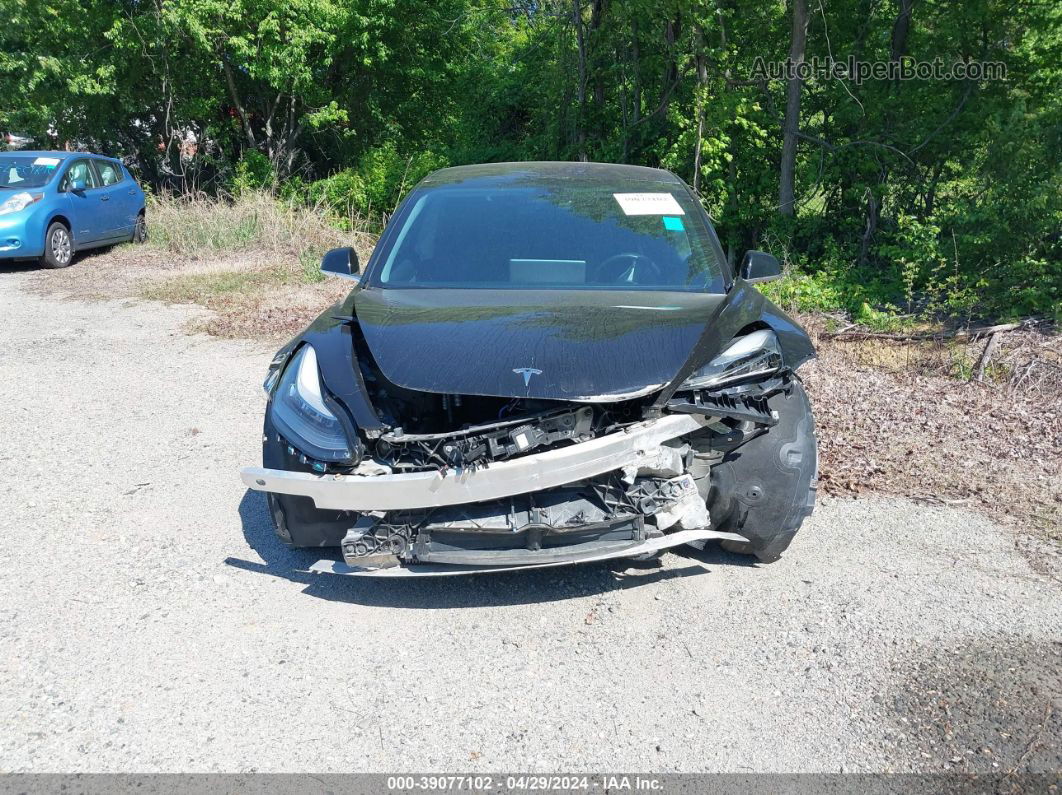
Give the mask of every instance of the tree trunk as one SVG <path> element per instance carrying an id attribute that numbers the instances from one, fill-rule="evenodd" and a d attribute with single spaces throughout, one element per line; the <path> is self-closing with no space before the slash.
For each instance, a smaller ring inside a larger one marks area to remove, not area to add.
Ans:
<path id="1" fill-rule="evenodd" d="M 892 61 L 898 61 L 907 51 L 907 40 L 912 16 L 913 0 L 899 0 L 900 10 L 898 15 L 894 22 L 891 38 L 890 57 Z"/>
<path id="2" fill-rule="evenodd" d="M 913 0 L 899 0 L 900 9 L 893 25 L 890 44 L 890 59 L 897 62 L 907 51 L 907 41 L 911 27 Z M 859 265 L 864 266 L 869 262 L 871 248 L 880 220 L 881 206 L 871 187 L 866 209 L 865 228 L 860 247 Z M 886 106 L 882 128 L 886 140 L 891 137 L 894 116 L 890 108 Z M 887 185 L 891 170 L 886 164 L 882 169 L 879 181 L 879 190 L 882 197 L 887 196 Z M 898 93 L 900 89 L 899 80 L 886 86 L 886 102 L 890 101 L 894 90 Z"/>
<path id="3" fill-rule="evenodd" d="M 608 8 L 608 0 L 594 0 L 591 9 L 588 38 L 592 55 L 591 62 L 591 69 L 593 77 L 593 97 L 596 114 L 600 117 L 604 110 L 605 102 L 605 79 L 606 75 L 605 60 L 602 56 L 604 49 L 598 42 L 600 30 L 603 24 Z"/>
<path id="4" fill-rule="evenodd" d="M 701 25 L 695 25 L 695 33 L 697 84 L 696 113 L 697 123 L 692 185 L 694 192 L 698 193 L 701 174 L 702 146 L 704 127 L 704 109 L 707 80 L 707 68 L 704 50 L 706 45 Z"/>
<path id="5" fill-rule="evenodd" d="M 867 190 L 867 203 L 864 233 L 861 240 L 860 251 L 858 263 L 862 268 L 868 261 L 872 242 L 877 229 L 879 217 L 879 204 L 872 188 Z"/>
<path id="6" fill-rule="evenodd" d="M 671 88 L 677 81 L 679 69 L 678 55 L 675 48 L 680 34 L 681 19 L 677 14 L 674 19 L 669 19 L 666 23 L 664 32 L 667 55 L 667 66 L 665 72 L 662 94 L 665 98 L 670 94 Z"/>
<path id="7" fill-rule="evenodd" d="M 794 204 L 795 190 L 794 183 L 796 154 L 797 150 L 802 82 L 798 75 L 792 73 L 787 82 L 783 142 L 780 172 L 779 203 L 779 211 L 783 216 L 792 217 L 794 213 Z M 797 68 L 804 60 L 806 38 L 809 19 L 806 0 L 793 0 L 791 39 L 789 58 L 790 68 Z"/>
<path id="8" fill-rule="evenodd" d="M 632 60 L 632 103 L 631 114 L 632 124 L 636 124 L 640 120 L 642 101 L 642 90 L 640 64 L 639 33 L 637 19 L 633 19 L 631 32 L 632 36 L 631 56 Z"/>
<path id="9" fill-rule="evenodd" d="M 249 145 L 252 149 L 256 148 L 256 144 L 255 139 L 251 125 L 245 109 L 240 101 L 231 67 L 223 55 L 222 60 L 222 64 L 227 86 L 231 99 L 243 126 Z"/>
<path id="10" fill-rule="evenodd" d="M 573 23 L 575 27 L 578 55 L 577 111 L 576 132 L 576 142 L 579 161 L 586 162 L 588 159 L 586 149 L 586 133 L 585 128 L 586 118 L 586 73 L 587 67 L 585 35 L 583 25 L 581 0 L 573 0 Z"/>
<path id="11" fill-rule="evenodd" d="M 731 113 L 730 124 L 727 129 L 728 133 L 728 148 L 729 158 L 727 170 L 727 194 L 725 215 L 726 219 L 726 255 L 728 264 L 732 271 L 736 270 L 738 250 L 740 244 L 739 231 L 737 222 L 739 200 L 738 193 L 738 154 L 737 143 L 739 134 L 736 125 L 736 110 Z M 724 72 L 724 77 L 727 94 L 732 95 L 735 90 L 735 86 L 728 45 L 726 18 L 722 11 L 735 12 L 733 0 L 725 0 L 717 14 L 720 38 L 720 50 L 727 62 Z"/>

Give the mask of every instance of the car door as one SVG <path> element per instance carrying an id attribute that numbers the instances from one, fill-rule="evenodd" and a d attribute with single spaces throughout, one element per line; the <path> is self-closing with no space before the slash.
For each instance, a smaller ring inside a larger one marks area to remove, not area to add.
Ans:
<path id="1" fill-rule="evenodd" d="M 92 160 L 99 176 L 102 211 L 106 226 L 106 236 L 111 238 L 131 236 L 136 213 L 139 208 L 133 209 L 134 198 L 130 191 L 131 185 L 124 177 L 120 164 L 100 158 Z"/>
<path id="2" fill-rule="evenodd" d="M 76 158 L 69 163 L 59 185 L 59 191 L 66 195 L 67 211 L 72 227 L 73 238 L 76 246 L 81 247 L 89 245 L 107 237 L 106 228 L 107 223 L 102 211 L 108 204 L 101 200 L 98 176 L 92 166 L 89 158 Z"/>

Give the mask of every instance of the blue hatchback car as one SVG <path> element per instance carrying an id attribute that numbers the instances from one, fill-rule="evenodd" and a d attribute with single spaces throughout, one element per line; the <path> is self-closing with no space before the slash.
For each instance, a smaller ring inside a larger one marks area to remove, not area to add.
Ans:
<path id="1" fill-rule="evenodd" d="M 0 259 L 38 259 L 45 268 L 61 268 L 70 265 L 75 251 L 122 242 L 142 242 L 147 236 L 144 193 L 120 161 L 102 156 L 75 152 L 19 151 L 0 153 Z"/>

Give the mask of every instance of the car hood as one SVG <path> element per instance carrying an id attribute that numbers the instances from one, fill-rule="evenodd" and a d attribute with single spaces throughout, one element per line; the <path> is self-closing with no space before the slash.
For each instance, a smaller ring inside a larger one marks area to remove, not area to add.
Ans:
<path id="1" fill-rule="evenodd" d="M 650 393 L 671 381 L 690 356 L 707 323 L 727 297 L 716 294 L 645 291 L 571 291 L 411 289 L 362 288 L 354 292 L 354 311 L 370 350 L 384 376 L 393 383 L 409 389 L 439 393 L 567 400 L 617 400 Z"/>

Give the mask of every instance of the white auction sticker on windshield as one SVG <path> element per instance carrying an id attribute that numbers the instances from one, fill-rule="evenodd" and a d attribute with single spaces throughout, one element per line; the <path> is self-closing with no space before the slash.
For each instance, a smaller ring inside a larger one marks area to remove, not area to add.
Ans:
<path id="1" fill-rule="evenodd" d="M 53 167 L 58 165 L 60 161 L 58 158 L 46 157 L 37 157 L 34 161 L 33 165 L 38 166 L 49 166 Z"/>
<path id="2" fill-rule="evenodd" d="M 613 193 L 614 197 L 625 214 L 629 216 L 646 215 L 684 215 L 684 211 L 671 193 Z"/>

